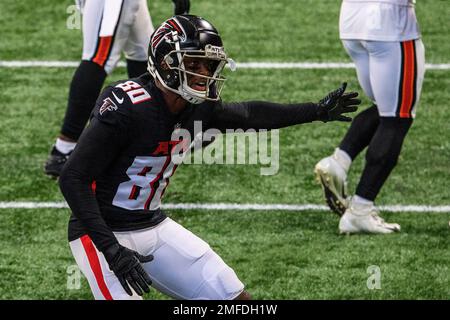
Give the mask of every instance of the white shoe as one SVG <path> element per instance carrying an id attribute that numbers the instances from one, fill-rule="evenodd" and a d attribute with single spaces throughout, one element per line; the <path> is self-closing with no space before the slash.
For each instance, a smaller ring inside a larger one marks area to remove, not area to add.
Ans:
<path id="1" fill-rule="evenodd" d="M 380 217 L 378 211 L 374 205 L 356 204 L 351 202 L 349 207 L 341 218 L 339 224 L 339 230 L 341 234 L 365 233 L 386 234 L 400 231 L 401 228 L 399 224 L 385 222 L 383 218 Z"/>
<path id="2" fill-rule="evenodd" d="M 322 159 L 316 165 L 314 171 L 318 181 L 322 187 L 326 201 L 331 210 L 341 216 L 343 215 L 348 206 L 347 193 L 347 172 L 339 163 L 335 158 L 334 153 L 333 155 Z"/>

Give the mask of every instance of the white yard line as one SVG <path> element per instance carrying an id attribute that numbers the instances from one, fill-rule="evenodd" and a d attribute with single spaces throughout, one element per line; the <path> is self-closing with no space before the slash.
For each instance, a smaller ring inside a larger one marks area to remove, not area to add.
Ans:
<path id="1" fill-rule="evenodd" d="M 325 211 L 329 210 L 327 206 L 314 204 L 249 204 L 227 203 L 168 203 L 162 205 L 162 209 L 195 210 L 259 210 L 263 211 L 272 210 L 295 211 Z M 380 210 L 394 212 L 427 212 L 450 213 L 450 205 L 441 206 L 421 205 L 388 205 L 386 206 L 379 206 Z M 27 209 L 50 208 L 68 208 L 67 203 L 65 202 L 31 202 L 0 202 L 0 209 Z"/>
<path id="2" fill-rule="evenodd" d="M 350 69 L 354 68 L 354 63 L 330 62 L 243 62 L 241 63 L 237 63 L 237 68 L 246 69 Z M 0 67 L 7 68 L 23 68 L 36 67 L 53 68 L 51 67 L 60 68 L 73 68 L 78 66 L 79 61 L 8 61 L 0 60 Z M 431 70 L 450 70 L 450 63 L 440 64 L 430 64 L 426 64 L 426 69 Z M 119 62 L 118 67 L 125 67 L 125 62 Z"/>
<path id="3" fill-rule="evenodd" d="M 179 203 L 177 204 L 169 203 L 162 206 L 163 209 L 171 209 L 190 210 L 194 209 L 201 210 L 274 210 L 297 211 L 323 211 L 328 210 L 328 206 L 313 204 L 248 204 L 226 203 Z M 237 64 L 237 68 L 248 69 L 349 69 L 354 68 L 354 63 L 326 62 L 246 62 Z M 18 68 L 39 67 L 50 68 L 54 67 L 59 68 L 72 68 L 78 66 L 79 61 L 0 61 L 0 67 L 8 68 Z M 384 211 L 399 212 L 450 212 L 450 206 L 406 205 L 393 205 L 389 206 L 380 206 L 379 208 Z M 68 208 L 66 202 L 0 202 L 0 209 L 14 208 L 19 209 L 56 208 Z M 430 70 L 450 70 L 450 64 L 426 64 L 426 68 Z M 118 67 L 125 67 L 125 62 L 119 62 Z"/>

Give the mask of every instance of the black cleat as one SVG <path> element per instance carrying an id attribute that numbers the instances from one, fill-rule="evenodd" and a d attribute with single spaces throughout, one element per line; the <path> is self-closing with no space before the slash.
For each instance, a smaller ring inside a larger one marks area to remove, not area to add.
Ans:
<path id="1" fill-rule="evenodd" d="M 53 178 L 58 178 L 63 168 L 69 157 L 72 152 L 65 154 L 57 150 L 55 146 L 54 145 L 50 153 L 49 157 L 46 162 L 44 168 L 45 173 Z"/>

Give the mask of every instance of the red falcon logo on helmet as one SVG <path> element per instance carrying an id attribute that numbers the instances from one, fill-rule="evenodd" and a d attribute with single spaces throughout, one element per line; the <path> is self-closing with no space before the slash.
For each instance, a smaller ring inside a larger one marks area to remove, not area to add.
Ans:
<path id="1" fill-rule="evenodd" d="M 176 31 L 178 36 L 182 42 L 183 41 L 185 40 L 185 33 L 183 29 L 180 25 L 175 18 L 173 18 L 168 20 L 159 27 L 154 34 L 153 38 L 151 39 L 151 43 L 153 54 L 155 49 L 156 49 L 163 39 L 167 39 L 172 40 L 172 32 Z"/>

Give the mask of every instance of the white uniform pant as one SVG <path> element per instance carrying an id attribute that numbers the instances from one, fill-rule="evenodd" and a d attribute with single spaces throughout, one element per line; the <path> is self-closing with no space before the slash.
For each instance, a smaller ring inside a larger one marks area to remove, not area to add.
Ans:
<path id="1" fill-rule="evenodd" d="M 425 70 L 425 50 L 421 39 L 400 42 L 369 41 L 363 40 L 342 40 L 344 47 L 356 65 L 358 80 L 366 95 L 377 105 L 380 116 L 387 117 L 414 118 L 421 91 Z"/>
<path id="2" fill-rule="evenodd" d="M 83 50 L 82 59 L 92 61 L 103 67 L 108 74 L 112 72 L 120 58 L 122 50 L 125 54 L 126 59 L 137 61 L 147 61 L 148 47 L 150 37 L 154 29 L 148 9 L 146 0 L 85 0 L 82 5 L 83 21 Z"/>
<path id="3" fill-rule="evenodd" d="M 244 290 L 244 286 L 233 271 L 210 247 L 207 243 L 171 219 L 167 218 L 155 227 L 135 231 L 114 233 L 120 244 L 138 252 L 143 255 L 153 254 L 155 260 L 142 265 L 153 282 L 152 287 L 176 299 L 199 299 L 230 300 L 235 298 Z M 78 239 L 70 242 L 70 247 L 80 269 L 86 277 L 95 298 L 100 300 L 141 299 L 135 292 L 131 297 L 127 294 L 114 274 L 110 269 L 102 253 L 98 251 L 89 237 L 86 235 Z"/>

